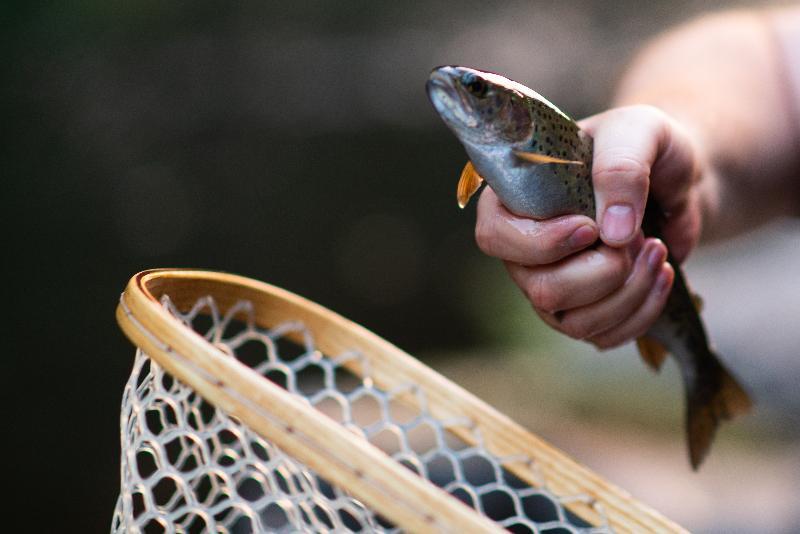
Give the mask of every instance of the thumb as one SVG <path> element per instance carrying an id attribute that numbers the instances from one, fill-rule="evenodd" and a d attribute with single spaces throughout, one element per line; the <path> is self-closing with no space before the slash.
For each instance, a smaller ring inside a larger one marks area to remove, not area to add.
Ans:
<path id="1" fill-rule="evenodd" d="M 654 108 L 642 106 L 614 109 L 587 119 L 581 124 L 594 138 L 593 184 L 595 193 L 597 216 L 602 241 L 611 247 L 621 247 L 631 242 L 637 234 L 641 225 L 650 186 L 650 175 L 664 137 L 665 125 L 663 114 Z"/>

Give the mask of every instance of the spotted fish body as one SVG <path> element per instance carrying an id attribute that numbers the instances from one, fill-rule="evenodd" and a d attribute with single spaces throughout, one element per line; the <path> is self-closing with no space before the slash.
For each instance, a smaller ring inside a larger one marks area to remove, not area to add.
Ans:
<path id="1" fill-rule="evenodd" d="M 463 205 L 484 179 L 489 184 L 506 207 L 517 215 L 539 219 L 579 213 L 596 219 L 594 192 L 591 179 L 593 140 L 576 123 L 538 93 L 518 83 L 495 74 L 468 68 L 447 66 L 437 68 L 431 73 L 427 86 L 429 96 L 436 110 L 465 147 L 470 160 L 459 184 L 459 202 Z M 668 352 L 678 363 L 685 386 L 687 439 L 691 465 L 696 469 L 707 453 L 719 422 L 749 410 L 751 400 L 710 349 L 702 321 L 678 263 L 669 255 L 668 259 L 675 271 L 675 281 L 662 314 L 644 337 L 638 340 L 641 356 L 655 370 L 659 369 Z M 654 200 L 649 199 L 642 227 L 647 236 L 661 237 L 663 215 Z"/>
<path id="2" fill-rule="evenodd" d="M 595 203 L 591 180 L 591 166 L 593 150 L 593 139 L 582 132 L 575 123 L 543 101 L 531 98 L 525 100 L 533 123 L 529 142 L 517 147 L 516 151 L 538 153 L 567 160 L 586 162 L 586 165 L 531 165 L 510 152 L 501 156 L 497 151 L 486 152 L 485 147 L 471 144 L 465 146 L 471 161 L 478 173 L 487 180 L 509 210 L 517 214 L 542 219 L 566 214 L 579 213 L 595 218 Z"/>

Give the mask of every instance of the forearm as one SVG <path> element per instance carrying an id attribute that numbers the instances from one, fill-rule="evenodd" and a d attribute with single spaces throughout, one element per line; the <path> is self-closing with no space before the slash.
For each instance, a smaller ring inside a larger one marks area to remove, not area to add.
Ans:
<path id="1" fill-rule="evenodd" d="M 787 55 L 785 37 L 794 31 L 791 22 L 776 30 L 774 15 L 754 12 L 738 12 L 702 18 L 658 38 L 641 53 L 621 81 L 616 99 L 618 105 L 641 103 L 658 106 L 683 125 L 694 139 L 698 154 L 707 170 L 703 175 L 700 192 L 707 235 L 715 236 L 731 234 L 781 214 L 796 212 L 800 195 L 795 177 L 798 167 L 798 121 L 795 91 L 786 68 Z M 800 32 L 800 10 L 791 10 L 792 15 Z"/>

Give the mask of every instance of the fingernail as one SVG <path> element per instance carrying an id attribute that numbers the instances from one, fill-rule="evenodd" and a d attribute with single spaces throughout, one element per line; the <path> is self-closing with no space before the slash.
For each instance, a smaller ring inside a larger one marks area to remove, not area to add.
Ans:
<path id="1" fill-rule="evenodd" d="M 587 225 L 583 225 L 573 232 L 568 241 L 570 248 L 579 249 L 587 246 L 593 243 L 596 239 L 595 231 L 592 226 Z"/>
<path id="2" fill-rule="evenodd" d="M 608 207 L 603 216 L 602 226 L 604 236 L 608 239 L 616 241 L 624 241 L 631 237 L 634 231 L 634 226 L 635 222 L 633 209 L 630 205 L 624 204 L 616 204 Z"/>
<path id="3" fill-rule="evenodd" d="M 655 286 L 657 292 L 661 293 L 665 291 L 669 285 L 671 277 L 668 268 L 662 268 L 656 281 Z"/>
<path id="4" fill-rule="evenodd" d="M 654 272 L 663 264 L 666 258 L 664 247 L 659 242 L 655 242 L 652 246 L 652 250 L 650 252 L 647 260 L 649 269 Z"/>
<path id="5" fill-rule="evenodd" d="M 641 231 L 639 231 L 632 241 L 627 245 L 627 249 L 629 252 L 631 259 L 637 258 L 641 255 L 646 254 L 646 247 L 648 246 L 648 242 Z"/>

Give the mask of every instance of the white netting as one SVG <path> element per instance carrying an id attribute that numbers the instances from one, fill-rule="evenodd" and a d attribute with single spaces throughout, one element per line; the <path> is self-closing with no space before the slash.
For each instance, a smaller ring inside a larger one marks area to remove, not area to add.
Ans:
<path id="1" fill-rule="evenodd" d="M 196 392 L 173 378 L 141 351 L 137 351 L 134 367 L 123 396 L 121 419 L 121 490 L 112 522 L 112 532 L 254 532 L 397 531 L 392 525 L 343 490 L 333 486 L 237 420 L 204 401 Z M 381 390 L 371 381 L 367 358 L 355 352 L 325 356 L 315 348 L 313 333 L 297 322 L 288 322 L 266 331 L 255 325 L 251 303 L 241 301 L 221 317 L 212 297 L 201 298 L 191 310 L 182 314 L 165 296 L 163 303 L 168 310 L 217 346 L 367 440 L 416 473 L 439 486 L 510 531 L 555 534 L 571 532 L 609 532 L 608 526 L 591 527 L 565 509 L 565 503 L 583 497 L 557 498 L 545 486 L 531 487 L 502 467 L 509 462 L 529 461 L 523 458 L 498 458 L 484 447 L 478 430 L 471 430 L 472 440 L 461 440 L 449 428 L 471 429 L 469 420 L 447 421 L 434 418 L 428 410 L 425 393 L 414 385 L 390 391 Z M 301 346 L 285 339 L 288 333 L 300 334 Z"/>

